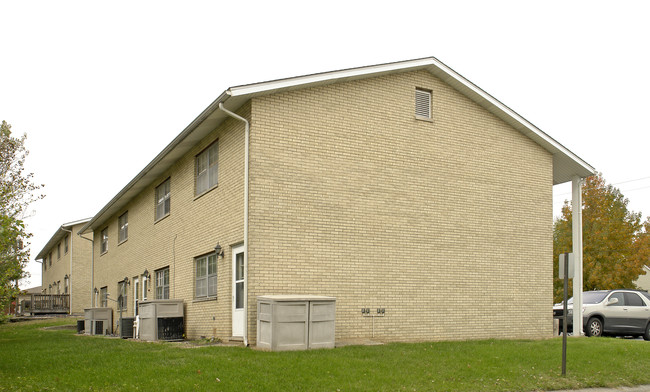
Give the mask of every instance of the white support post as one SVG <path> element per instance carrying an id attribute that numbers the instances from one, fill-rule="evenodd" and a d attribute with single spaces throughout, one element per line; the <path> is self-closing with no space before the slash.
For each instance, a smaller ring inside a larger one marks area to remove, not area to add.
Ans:
<path id="1" fill-rule="evenodd" d="M 582 228 L 582 213 L 581 178 L 575 175 L 572 180 L 572 237 L 574 261 L 573 296 L 573 336 L 582 336 L 582 302 L 583 280 L 583 265 L 582 261 L 583 257 L 583 246 L 582 241 L 583 237 Z"/>

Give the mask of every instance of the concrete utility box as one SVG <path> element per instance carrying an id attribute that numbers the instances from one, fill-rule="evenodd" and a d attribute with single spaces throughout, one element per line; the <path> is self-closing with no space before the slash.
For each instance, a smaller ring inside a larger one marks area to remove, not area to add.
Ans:
<path id="1" fill-rule="evenodd" d="M 152 300 L 139 302 L 139 338 L 142 340 L 152 341 L 163 340 L 184 340 L 184 305 L 183 300 L 169 299 L 167 300 Z"/>
<path id="2" fill-rule="evenodd" d="M 336 297 L 309 295 L 268 295 L 257 297 L 257 347 L 274 351 L 300 350 L 320 348 L 335 348 L 335 321 Z"/>
<path id="3" fill-rule="evenodd" d="M 104 307 L 92 308 L 84 309 L 84 333 L 90 335 L 103 335 L 112 333 L 113 324 L 112 313 L 112 308 Z"/>

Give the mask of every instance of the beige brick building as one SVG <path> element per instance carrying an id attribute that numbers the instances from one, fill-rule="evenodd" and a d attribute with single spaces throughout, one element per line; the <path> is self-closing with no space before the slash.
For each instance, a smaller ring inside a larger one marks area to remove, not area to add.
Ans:
<path id="1" fill-rule="evenodd" d="M 126 315 L 133 315 L 137 300 L 157 298 L 184 299 L 187 337 L 239 338 L 254 344 L 256 333 L 256 296 L 278 294 L 310 294 L 336 297 L 336 340 L 375 339 L 386 341 L 442 340 L 492 338 L 539 338 L 552 336 L 552 185 L 593 174 L 593 168 L 519 115 L 434 58 L 416 60 L 345 70 L 230 88 L 222 94 L 82 228 L 94 235 L 94 277 L 97 305 L 115 307 L 116 303 L 103 299 L 124 295 Z M 368 317 L 360 311 L 385 309 L 382 317 Z M 218 243 L 224 255 L 214 253 Z M 247 143 L 245 118 L 251 140 Z"/>
<path id="2" fill-rule="evenodd" d="M 68 301 L 68 314 L 82 315 L 84 309 L 90 307 L 91 297 L 91 259 L 92 247 L 91 242 L 80 238 L 77 233 L 90 219 L 90 218 L 62 224 L 34 259 L 42 263 L 42 293 L 50 295 L 67 295 L 68 299 L 62 298 L 63 302 Z"/>

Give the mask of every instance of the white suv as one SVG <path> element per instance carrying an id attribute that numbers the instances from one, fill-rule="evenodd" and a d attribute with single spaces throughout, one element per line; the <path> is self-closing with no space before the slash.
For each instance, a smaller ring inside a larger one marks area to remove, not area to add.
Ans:
<path id="1" fill-rule="evenodd" d="M 583 292 L 583 328 L 587 336 L 617 335 L 622 336 L 643 336 L 645 340 L 650 340 L 650 295 L 646 291 L 618 289 L 620 290 L 608 290 Z M 554 308 L 554 315 L 558 316 L 558 310 L 563 308 L 557 304 Z M 568 300 L 568 308 L 572 310 L 572 301 Z"/>

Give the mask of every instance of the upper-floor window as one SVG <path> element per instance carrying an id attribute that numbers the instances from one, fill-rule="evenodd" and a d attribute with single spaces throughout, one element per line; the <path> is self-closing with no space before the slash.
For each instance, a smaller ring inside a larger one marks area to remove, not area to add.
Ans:
<path id="1" fill-rule="evenodd" d="M 128 211 L 127 211 L 118 218 L 118 243 L 125 242 L 128 237 Z"/>
<path id="2" fill-rule="evenodd" d="M 101 231 L 101 240 L 100 253 L 104 253 L 107 252 L 108 248 L 108 228 L 106 228 Z"/>
<path id="3" fill-rule="evenodd" d="M 43 261 L 43 271 L 46 271 L 47 269 L 47 255 Z"/>
<path id="4" fill-rule="evenodd" d="M 52 254 L 51 251 L 48 255 L 49 263 L 50 268 L 52 264 Z"/>
<path id="5" fill-rule="evenodd" d="M 66 275 L 64 278 L 64 294 L 69 294 L 69 277 Z"/>
<path id="6" fill-rule="evenodd" d="M 419 88 L 415 90 L 415 114 L 417 118 L 430 119 L 432 118 L 431 111 L 432 92 L 428 90 L 420 89 Z"/>
<path id="7" fill-rule="evenodd" d="M 199 298 L 202 297 L 215 297 L 217 293 L 217 258 L 216 253 L 204 256 L 195 259 L 195 297 Z"/>
<path id="8" fill-rule="evenodd" d="M 118 282 L 118 290 L 117 309 L 127 310 L 127 285 L 126 281 L 120 281 L 122 282 Z"/>
<path id="9" fill-rule="evenodd" d="M 64 253 L 67 254 L 69 250 L 69 237 L 67 234 L 64 238 Z"/>
<path id="10" fill-rule="evenodd" d="M 160 185 L 155 189 L 156 211 L 156 215 L 155 219 L 158 220 L 170 214 L 170 179 L 168 179 Z"/>
<path id="11" fill-rule="evenodd" d="M 155 279 L 156 299 L 169 299 L 169 267 L 156 271 L 155 275 Z"/>
<path id="12" fill-rule="evenodd" d="M 57 259 L 58 261 L 61 257 L 61 243 L 58 243 L 57 246 Z"/>
<path id="13" fill-rule="evenodd" d="M 105 287 L 100 288 L 100 302 L 101 300 L 100 306 L 103 307 L 107 307 L 108 302 L 107 297 L 108 299 L 108 293 L 106 285 Z"/>
<path id="14" fill-rule="evenodd" d="M 216 141 L 198 155 L 196 156 L 195 161 L 196 172 L 195 185 L 196 183 L 195 195 L 199 195 L 207 191 L 218 184 L 218 141 Z"/>

